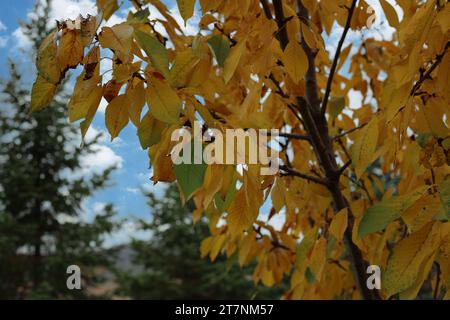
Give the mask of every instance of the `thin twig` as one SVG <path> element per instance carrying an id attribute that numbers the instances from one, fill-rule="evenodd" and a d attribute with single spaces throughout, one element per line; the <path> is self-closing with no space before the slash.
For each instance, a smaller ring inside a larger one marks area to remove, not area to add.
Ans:
<path id="1" fill-rule="evenodd" d="M 275 85 L 277 87 L 277 91 L 274 92 L 278 94 L 283 98 L 289 98 L 290 96 L 286 93 L 283 90 L 280 83 L 274 76 L 272 73 L 270 73 L 269 78 Z"/>
<path id="2" fill-rule="evenodd" d="M 341 176 L 344 172 L 351 164 L 352 163 L 351 159 L 347 161 L 338 171 L 338 176 Z"/>
<path id="3" fill-rule="evenodd" d="M 323 116 L 326 112 L 327 105 L 331 91 L 332 84 L 333 80 L 337 67 L 342 48 L 347 34 L 349 30 L 354 10 L 355 10 L 356 4 L 358 0 L 353 0 L 349 11 L 346 23 L 340 40 L 337 47 L 333 62 L 328 79 L 327 85 L 324 97 L 322 103 L 321 112 Z"/>
<path id="4" fill-rule="evenodd" d="M 272 134 L 271 132 L 267 132 L 267 136 L 277 136 L 290 139 L 303 140 L 307 141 L 311 141 L 311 137 L 307 135 L 298 134 L 294 133 L 283 133 L 283 132 L 276 134 Z"/>
<path id="5" fill-rule="evenodd" d="M 289 175 L 301 178 L 312 182 L 326 186 L 328 186 L 328 181 L 323 178 L 316 178 L 316 177 L 301 173 L 290 167 L 284 166 L 282 166 L 279 168 L 287 173 L 283 173 L 283 175 Z"/>
<path id="6" fill-rule="evenodd" d="M 366 126 L 367 124 L 368 123 L 364 123 L 359 126 L 343 132 L 331 138 L 333 140 L 337 140 L 349 134 Z"/>
<path id="7" fill-rule="evenodd" d="M 450 46 L 450 40 L 446 45 L 442 53 L 437 55 L 435 59 L 435 61 L 427 71 L 422 74 L 420 78 L 413 87 L 410 93 L 411 96 L 414 96 L 416 92 L 421 86 L 426 79 L 429 79 L 431 74 L 437 67 L 441 62 L 447 51 Z"/>

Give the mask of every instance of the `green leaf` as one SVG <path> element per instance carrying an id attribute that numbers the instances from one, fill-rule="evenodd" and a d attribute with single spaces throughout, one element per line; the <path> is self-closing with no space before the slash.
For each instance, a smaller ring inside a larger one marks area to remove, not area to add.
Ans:
<path id="1" fill-rule="evenodd" d="M 153 36 L 147 33 L 143 32 L 139 30 L 135 30 L 134 34 L 136 40 L 140 46 L 145 52 L 150 59 L 153 66 L 167 78 L 169 74 L 169 60 L 167 51 L 163 44 L 162 44 Z"/>
<path id="2" fill-rule="evenodd" d="M 159 142 L 161 139 L 161 134 L 163 130 L 166 126 L 166 124 L 156 119 L 152 116 L 149 111 L 144 117 L 141 122 L 138 129 L 138 135 L 141 146 L 144 150 Z"/>
<path id="3" fill-rule="evenodd" d="M 224 67 L 225 61 L 229 54 L 230 50 L 230 45 L 229 41 L 225 36 L 221 35 L 216 35 L 209 39 L 208 42 L 209 45 L 220 67 Z"/>
<path id="4" fill-rule="evenodd" d="M 200 164 L 194 164 L 194 146 L 192 141 L 191 148 L 191 159 L 190 164 L 181 163 L 181 164 L 174 165 L 174 172 L 178 182 L 180 188 L 183 195 L 184 202 L 188 201 L 195 191 L 199 189 L 203 185 L 205 173 L 208 165 L 204 162 Z M 182 157 L 182 151 L 180 155 Z"/>
<path id="5" fill-rule="evenodd" d="M 405 211 L 419 199 L 428 188 L 428 186 L 422 187 L 408 194 L 401 196 L 395 196 L 377 203 L 368 209 L 361 221 L 358 232 L 360 238 L 361 238 L 369 234 L 383 230 L 387 225 L 401 216 L 404 211 Z"/>
<path id="6" fill-rule="evenodd" d="M 231 187 L 229 188 L 225 197 L 225 199 L 222 199 L 219 193 L 216 194 L 214 200 L 216 204 L 219 211 L 221 212 L 225 212 L 228 208 L 233 200 L 234 200 L 237 190 L 236 185 L 237 179 L 237 175 L 235 174 L 232 182 L 231 183 Z"/>
<path id="7" fill-rule="evenodd" d="M 446 211 L 447 218 L 450 219 L 450 177 L 448 177 L 439 185 L 438 189 L 442 206 L 444 210 L 445 213 Z"/>
<path id="8" fill-rule="evenodd" d="M 309 284 L 310 284 L 314 283 L 315 279 L 315 277 L 313 273 L 309 267 L 308 267 L 305 272 L 305 277 L 307 280 Z"/>
<path id="9" fill-rule="evenodd" d="M 345 106 L 345 97 L 341 97 L 333 97 L 328 101 L 329 105 L 328 109 L 330 113 L 331 118 L 333 119 L 337 118 Z"/>
<path id="10" fill-rule="evenodd" d="M 419 133 L 417 137 L 417 141 L 419 145 L 421 148 L 425 148 L 427 144 L 428 141 L 433 138 L 433 135 L 430 133 Z"/>

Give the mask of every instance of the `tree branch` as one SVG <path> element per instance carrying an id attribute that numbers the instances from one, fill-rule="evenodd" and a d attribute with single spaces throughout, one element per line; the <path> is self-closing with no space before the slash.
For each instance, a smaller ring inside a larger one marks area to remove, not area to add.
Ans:
<path id="1" fill-rule="evenodd" d="M 333 62 L 328 79 L 325 94 L 322 102 L 321 111 L 322 115 L 325 115 L 328 101 L 330 96 L 333 79 L 336 71 L 339 59 L 344 42 L 347 34 L 349 30 L 353 14 L 358 0 L 353 0 L 349 11 L 345 27 L 344 28 L 343 33 L 337 47 Z"/>
<path id="2" fill-rule="evenodd" d="M 273 0 L 274 9 L 275 13 L 275 17 L 278 27 L 278 39 L 280 43 L 282 50 L 284 50 L 287 45 L 289 41 L 288 37 L 287 30 L 285 27 L 285 19 L 283 9 L 282 0 Z"/>
<path id="3" fill-rule="evenodd" d="M 292 168 L 285 166 L 281 166 L 280 169 L 286 172 L 286 173 L 282 175 L 288 175 L 298 177 L 306 180 L 309 181 L 326 186 L 328 186 L 328 181 L 325 179 L 316 177 L 301 173 Z"/>
<path id="4" fill-rule="evenodd" d="M 267 18 L 267 19 L 272 20 L 273 18 L 269 5 L 267 1 L 268 0 L 260 0 L 260 2 L 263 8 L 263 10 Z"/>
<path id="5" fill-rule="evenodd" d="M 436 69 L 438 65 L 442 62 L 443 58 L 447 52 L 447 51 L 450 46 L 450 40 L 446 45 L 442 53 L 437 55 L 435 59 L 435 61 L 431 66 L 426 72 L 422 74 L 420 78 L 413 87 L 410 93 L 410 96 L 414 96 L 417 90 L 420 88 L 424 81 L 430 78 L 432 72 Z"/>
<path id="6" fill-rule="evenodd" d="M 351 159 L 349 160 L 339 169 L 337 173 L 339 177 L 340 176 L 344 173 L 344 172 L 351 164 L 352 163 Z"/>
<path id="7" fill-rule="evenodd" d="M 311 141 L 311 137 L 307 135 L 298 134 L 292 133 L 279 133 L 275 135 L 273 135 L 269 132 L 267 132 L 267 135 L 270 136 L 276 136 L 283 137 L 289 139 L 294 139 L 298 140 Z"/>
<path id="8" fill-rule="evenodd" d="M 367 124 L 368 123 L 364 123 L 357 127 L 350 129 L 339 134 L 333 137 L 332 136 L 332 140 L 337 140 L 349 134 L 366 126 Z"/>

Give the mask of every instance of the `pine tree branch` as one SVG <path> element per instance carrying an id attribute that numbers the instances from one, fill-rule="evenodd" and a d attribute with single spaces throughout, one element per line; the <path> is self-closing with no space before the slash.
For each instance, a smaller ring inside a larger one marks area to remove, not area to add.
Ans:
<path id="1" fill-rule="evenodd" d="M 321 111 L 322 115 L 325 115 L 330 94 L 334 76 L 336 71 L 339 59 L 345 39 L 350 27 L 351 22 L 354 11 L 358 0 L 353 0 L 351 6 L 348 10 L 348 15 L 346 23 L 341 37 L 338 44 L 330 72 L 327 83 L 325 94 L 322 102 Z"/>

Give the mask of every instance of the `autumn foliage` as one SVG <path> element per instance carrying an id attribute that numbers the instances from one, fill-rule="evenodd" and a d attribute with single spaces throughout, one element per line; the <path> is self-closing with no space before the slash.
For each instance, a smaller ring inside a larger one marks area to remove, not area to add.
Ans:
<path id="1" fill-rule="evenodd" d="M 86 134 L 102 99 L 107 99 L 106 124 L 113 140 L 127 124 L 135 126 L 142 148 L 149 153 L 153 182 L 177 181 L 184 201 L 191 199 L 195 202 L 194 222 L 205 215 L 209 220 L 211 234 L 201 245 L 201 254 L 214 260 L 221 253 L 243 265 L 256 261 L 253 280 L 269 287 L 290 277 L 290 289 L 284 296 L 289 299 L 359 299 L 415 298 L 426 282 L 431 288 L 435 299 L 450 298 L 450 110 L 449 70 L 450 3 L 444 0 L 395 0 L 403 13 L 400 18 L 390 1 L 380 0 L 388 24 L 395 29 L 392 40 L 378 40 L 363 31 L 371 17 L 369 5 L 363 0 L 221 0 L 200 0 L 197 4 L 201 14 L 197 36 L 186 35 L 163 3 L 158 0 L 132 0 L 133 7 L 125 22 L 109 27 L 101 27 L 118 9 L 117 0 L 97 0 L 99 15 L 60 22 L 42 45 L 37 60 L 38 75 L 32 91 L 32 111 L 46 108 L 69 69 L 83 66 L 68 105 L 70 121 L 80 121 L 82 136 Z M 271 146 L 279 148 L 282 166 L 278 175 L 262 176 L 258 165 L 189 164 L 173 165 L 170 154 L 174 145 L 170 133 L 179 128 L 190 128 L 197 119 L 203 123 L 203 130 L 233 128 L 280 129 L 280 137 L 272 137 Z M 368 265 L 379 265 L 382 271 L 382 290 L 369 290 L 366 285 Z M 177 0 L 178 8 L 185 22 L 193 17 L 196 0 Z M 329 52 L 324 39 L 336 28 L 341 30 L 336 48 Z M 106 82 L 99 69 L 104 60 L 110 60 L 112 77 Z M 356 108 L 350 104 L 351 92 L 359 92 L 363 98 L 361 107 Z M 345 38 L 350 31 L 362 32 L 360 42 L 348 43 Z M 270 197 L 272 208 L 266 213 L 261 208 Z M 283 220 L 282 227 L 274 228 L 274 219 Z"/>

